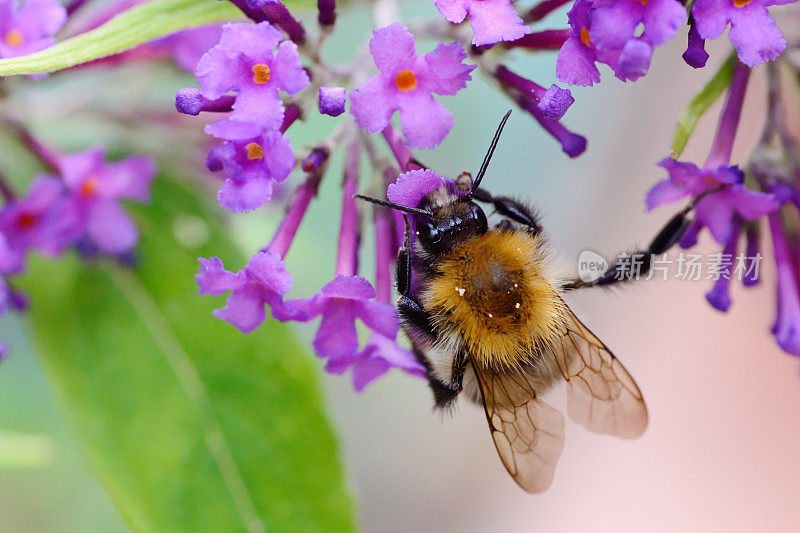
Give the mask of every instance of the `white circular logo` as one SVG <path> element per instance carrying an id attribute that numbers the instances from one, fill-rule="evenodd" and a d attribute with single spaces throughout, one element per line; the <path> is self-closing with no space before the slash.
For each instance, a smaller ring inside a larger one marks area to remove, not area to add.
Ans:
<path id="1" fill-rule="evenodd" d="M 594 280 L 607 271 L 609 264 L 607 260 L 597 253 L 591 250 L 585 250 L 580 253 L 578 260 L 578 272 L 580 279 L 584 282 L 589 282 Z"/>

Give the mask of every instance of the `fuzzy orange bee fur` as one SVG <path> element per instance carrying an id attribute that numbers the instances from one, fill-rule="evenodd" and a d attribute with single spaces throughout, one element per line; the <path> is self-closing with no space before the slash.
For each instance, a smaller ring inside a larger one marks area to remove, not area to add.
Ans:
<path id="1" fill-rule="evenodd" d="M 488 368 L 503 369 L 517 369 L 541 350 L 560 340 L 566 308 L 544 267 L 549 264 L 547 244 L 540 238 L 523 231 L 506 231 L 495 229 L 457 245 L 437 266 L 438 275 L 434 275 L 421 294 L 422 304 L 431 314 L 438 330 L 460 334 L 469 352 L 478 363 Z"/>

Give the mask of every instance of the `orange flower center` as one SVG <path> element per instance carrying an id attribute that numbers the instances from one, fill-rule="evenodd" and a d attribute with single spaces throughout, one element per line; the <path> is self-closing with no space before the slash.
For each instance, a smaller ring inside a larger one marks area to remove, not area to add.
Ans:
<path id="1" fill-rule="evenodd" d="M 254 74 L 253 78 L 254 82 L 260 84 L 264 84 L 269 82 L 271 78 L 271 72 L 269 66 L 265 64 L 256 64 L 252 68 Z"/>
<path id="2" fill-rule="evenodd" d="M 648 0 L 636 0 L 639 2 L 643 5 L 648 5 L 646 4 L 650 1 Z"/>
<path id="3" fill-rule="evenodd" d="M 417 81 L 414 72 L 410 70 L 403 70 L 397 74 L 395 82 L 398 88 L 403 91 L 408 91 L 413 89 L 417 86 Z"/>
<path id="4" fill-rule="evenodd" d="M 86 198 L 91 196 L 95 193 L 97 186 L 97 179 L 90 177 L 81 185 L 79 192 L 80 196 Z"/>
<path id="5" fill-rule="evenodd" d="M 32 227 L 36 223 L 37 219 L 36 215 L 29 213 L 23 213 L 18 216 L 17 221 L 17 226 L 22 229 L 28 229 Z"/>
<path id="6" fill-rule="evenodd" d="M 18 47 L 24 44 L 25 40 L 24 36 L 19 29 L 12 28 L 5 35 L 3 39 L 6 44 L 11 47 Z"/>
<path id="7" fill-rule="evenodd" d="M 752 1 L 750 0 L 733 0 L 734 6 L 737 7 L 742 7 L 750 3 Z"/>
<path id="8" fill-rule="evenodd" d="M 264 156 L 264 152 L 262 147 L 258 143 L 252 142 L 247 144 L 245 148 L 247 152 L 247 157 L 249 160 L 262 159 Z"/>
<path id="9" fill-rule="evenodd" d="M 591 44 L 589 32 L 588 28 L 585 27 L 581 29 L 580 34 L 580 39 L 585 46 L 589 47 Z"/>
<path id="10" fill-rule="evenodd" d="M 704 180 L 707 184 L 712 185 L 717 185 L 718 183 L 719 182 L 710 175 L 706 175 L 705 177 L 704 175 Z"/>

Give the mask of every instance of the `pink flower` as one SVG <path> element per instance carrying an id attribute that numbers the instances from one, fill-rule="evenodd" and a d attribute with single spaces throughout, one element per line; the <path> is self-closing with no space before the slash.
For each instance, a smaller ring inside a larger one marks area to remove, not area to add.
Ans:
<path id="1" fill-rule="evenodd" d="M 445 138 L 454 124 L 453 116 L 445 107 L 433 98 L 433 94 L 453 95 L 465 87 L 475 66 L 462 64 L 467 55 L 461 44 L 440 42 L 434 51 L 423 56 L 416 55 L 414 37 L 407 28 L 395 23 L 389 26 L 375 30 L 370 41 L 370 51 L 380 72 L 350 94 L 351 110 L 358 125 L 370 133 L 378 132 L 386 127 L 395 111 L 400 110 L 402 131 L 411 146 L 419 148 L 433 148 Z"/>

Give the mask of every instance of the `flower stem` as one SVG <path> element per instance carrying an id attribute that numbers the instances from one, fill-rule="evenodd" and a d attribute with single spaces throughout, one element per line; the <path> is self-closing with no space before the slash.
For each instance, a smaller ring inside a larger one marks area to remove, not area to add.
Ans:
<path id="1" fill-rule="evenodd" d="M 34 138 L 28 129 L 20 123 L 6 118 L 5 122 L 7 126 L 17 134 L 21 142 L 27 146 L 49 169 L 56 172 L 60 172 L 60 167 L 59 162 L 60 156 L 57 152 L 47 147 Z"/>
<path id="2" fill-rule="evenodd" d="M 317 194 L 322 175 L 318 172 L 312 172 L 298 188 L 295 193 L 293 202 L 291 202 L 284 218 L 269 244 L 260 250 L 263 252 L 275 253 L 284 259 L 295 237 L 301 223 L 306 213 L 311 200 Z"/>
<path id="3" fill-rule="evenodd" d="M 704 166 L 709 168 L 730 163 L 733 145 L 740 118 L 750 72 L 748 67 L 738 61 L 732 78 L 724 108 L 722 112 L 712 148 Z"/>
<path id="4" fill-rule="evenodd" d="M 503 47 L 507 49 L 518 48 L 523 48 L 531 50 L 557 50 L 561 48 L 570 35 L 571 29 L 551 29 L 528 34 L 514 41 L 507 41 L 502 43 Z"/>
<path id="5" fill-rule="evenodd" d="M 345 168 L 342 197 L 342 212 L 338 251 L 336 265 L 336 275 L 352 276 L 358 272 L 358 251 L 360 239 L 359 220 L 358 208 L 354 196 L 357 192 L 358 184 L 360 157 L 360 148 L 357 140 L 353 140 L 347 147 L 345 157 Z"/>
<path id="6" fill-rule="evenodd" d="M 400 167 L 402 172 L 406 172 L 412 170 L 422 169 L 424 168 L 413 156 L 409 148 L 395 128 L 390 123 L 382 132 L 382 134 L 393 153 L 396 160 Z"/>
<path id="7" fill-rule="evenodd" d="M 569 2 L 571 0 L 543 0 L 528 11 L 522 18 L 527 23 L 535 22 L 544 18 L 552 12 L 558 9 Z"/>

